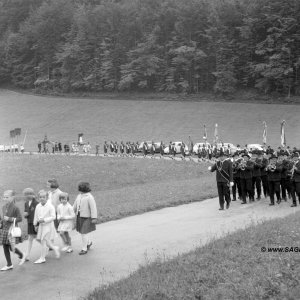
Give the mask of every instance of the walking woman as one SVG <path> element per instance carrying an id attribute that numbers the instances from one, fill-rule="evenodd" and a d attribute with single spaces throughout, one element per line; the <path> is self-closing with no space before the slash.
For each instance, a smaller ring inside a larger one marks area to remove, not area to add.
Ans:
<path id="1" fill-rule="evenodd" d="M 0 219 L 0 244 L 3 244 L 4 253 L 7 263 L 7 265 L 2 268 L 1 271 L 7 271 L 13 269 L 13 265 L 11 260 L 10 251 L 17 254 L 20 259 L 19 265 L 22 265 L 25 261 L 25 254 L 21 252 L 18 248 L 15 247 L 15 244 L 22 242 L 22 238 L 16 238 L 12 237 L 11 233 L 11 229 L 15 220 L 16 224 L 22 221 L 22 217 L 19 208 L 15 204 L 15 192 L 12 190 L 6 190 L 3 195 L 3 200 L 5 203 L 2 209 L 2 216 Z"/>
<path id="2" fill-rule="evenodd" d="M 81 193 L 77 197 L 74 203 L 73 207 L 76 217 L 76 230 L 81 234 L 82 240 L 82 248 L 78 255 L 83 255 L 87 253 L 90 248 L 92 244 L 91 239 L 90 241 L 89 233 L 96 230 L 97 216 L 97 210 L 96 203 L 93 196 L 91 194 L 90 184 L 87 182 L 81 182 L 78 186 L 78 191 Z"/>

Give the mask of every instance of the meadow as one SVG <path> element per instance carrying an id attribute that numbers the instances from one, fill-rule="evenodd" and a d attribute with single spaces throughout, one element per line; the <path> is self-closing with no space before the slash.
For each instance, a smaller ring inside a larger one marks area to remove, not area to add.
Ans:
<path id="1" fill-rule="evenodd" d="M 22 128 L 22 134 L 19 140 L 23 140 L 27 129 L 27 135 L 25 145 L 25 149 L 29 151 L 37 151 L 37 142 L 43 139 L 46 133 L 50 141 L 59 141 L 63 143 L 70 143 L 77 140 L 78 133 L 83 133 L 84 142 L 90 141 L 95 153 L 95 144 L 98 143 L 102 146 L 105 140 L 122 141 L 163 140 L 166 144 L 170 141 L 187 141 L 190 134 L 194 142 L 203 142 L 203 124 L 207 126 L 208 141 L 212 143 L 215 123 L 218 123 L 220 141 L 243 145 L 247 143 L 262 143 L 263 121 L 266 121 L 268 128 L 268 138 L 267 143 L 276 148 L 280 143 L 280 123 L 284 118 L 286 122 L 286 136 L 288 145 L 300 147 L 300 125 L 299 121 L 300 105 L 294 105 L 244 103 L 176 101 L 159 101 L 138 99 L 134 100 L 115 100 L 48 97 L 23 94 L 6 90 L 0 90 L 0 144 L 10 144 L 9 131 L 15 128 Z"/>
<path id="2" fill-rule="evenodd" d="M 215 176 L 207 171 L 207 163 L 197 164 L 193 162 L 185 162 L 181 161 L 131 158 L 115 158 L 88 156 L 37 155 L 16 155 L 3 152 L 0 156 L 0 176 L 1 180 L 0 189 L 1 194 L 7 189 L 13 189 L 21 196 L 24 188 L 31 187 L 36 191 L 46 188 L 46 181 L 51 178 L 57 178 L 60 185 L 60 189 L 70 194 L 70 202 L 73 203 L 78 192 L 77 187 L 79 181 L 86 181 L 90 182 L 93 194 L 97 203 L 99 222 L 103 222 L 164 207 L 198 201 L 216 196 Z M 23 212 L 24 205 L 21 197 L 19 197 L 18 204 Z"/>
<path id="3" fill-rule="evenodd" d="M 167 300 L 218 299 L 222 300 L 229 299 L 299 299 L 300 291 L 299 285 L 300 277 L 299 253 L 300 249 L 300 213 L 281 219 L 266 221 L 259 225 L 254 225 L 248 228 L 226 236 L 218 240 L 213 240 L 203 247 L 184 255 L 179 256 L 171 260 L 167 261 L 161 258 L 133 273 L 130 277 L 107 286 L 96 289 L 83 299 L 88 300 Z M 289 248 L 293 247 L 294 251 L 278 253 L 261 251 L 262 247 L 278 247 Z"/>

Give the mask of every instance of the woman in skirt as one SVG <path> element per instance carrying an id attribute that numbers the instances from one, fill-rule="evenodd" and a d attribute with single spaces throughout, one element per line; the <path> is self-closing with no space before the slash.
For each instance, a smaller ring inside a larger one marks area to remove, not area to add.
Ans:
<path id="1" fill-rule="evenodd" d="M 90 184 L 87 182 L 81 182 L 78 186 L 78 191 L 81 193 L 77 197 L 74 203 L 73 207 L 76 217 L 76 230 L 81 234 L 82 240 L 82 248 L 78 255 L 83 255 L 87 253 L 90 248 L 92 243 L 89 237 L 89 233 L 96 230 L 97 216 L 97 210 L 96 203 L 93 196 L 91 194 Z"/>
<path id="2" fill-rule="evenodd" d="M 32 188 L 26 188 L 23 190 L 23 194 L 25 198 L 25 201 L 24 216 L 27 220 L 28 246 L 26 254 L 26 261 L 28 261 L 32 247 L 33 241 L 36 237 L 37 231 L 36 233 L 35 228 L 33 224 L 35 211 L 36 207 L 38 204 L 34 191 Z"/>
<path id="3" fill-rule="evenodd" d="M 10 251 L 17 254 L 20 259 L 19 265 L 22 265 L 25 261 L 25 254 L 21 252 L 18 248 L 15 247 L 15 244 L 22 242 L 22 238 L 16 238 L 12 237 L 11 233 L 11 229 L 13 225 L 13 222 L 17 223 L 22 221 L 22 217 L 19 208 L 15 204 L 15 192 L 12 190 L 6 190 L 3 195 L 3 200 L 5 203 L 2 209 L 2 218 L 0 215 L 0 242 L 3 246 L 5 257 L 8 264 L 2 268 L 1 271 L 6 271 L 14 269 L 11 260 Z"/>

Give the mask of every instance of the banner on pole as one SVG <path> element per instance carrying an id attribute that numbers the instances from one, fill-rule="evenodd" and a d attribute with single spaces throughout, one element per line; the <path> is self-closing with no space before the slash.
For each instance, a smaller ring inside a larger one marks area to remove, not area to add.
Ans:
<path id="1" fill-rule="evenodd" d="M 20 136 L 21 134 L 21 128 L 16 128 L 14 129 L 15 133 L 15 136 Z"/>
<path id="2" fill-rule="evenodd" d="M 16 134 L 15 135 L 15 130 L 11 130 L 10 133 L 10 138 L 15 138 Z"/>
<path id="3" fill-rule="evenodd" d="M 204 125 L 204 131 L 203 138 L 206 143 L 207 140 L 207 134 L 206 125 Z"/>
<path id="4" fill-rule="evenodd" d="M 284 148 L 286 145 L 286 141 L 285 130 L 285 126 L 286 122 L 284 119 L 281 123 L 281 128 L 280 132 L 281 136 L 281 144 Z"/>
<path id="5" fill-rule="evenodd" d="M 214 139 L 214 143 L 217 144 L 219 139 L 218 134 L 218 124 L 215 124 Z"/>
<path id="6" fill-rule="evenodd" d="M 264 128 L 263 131 L 263 144 L 267 144 L 267 125 L 265 121 L 263 123 Z"/>

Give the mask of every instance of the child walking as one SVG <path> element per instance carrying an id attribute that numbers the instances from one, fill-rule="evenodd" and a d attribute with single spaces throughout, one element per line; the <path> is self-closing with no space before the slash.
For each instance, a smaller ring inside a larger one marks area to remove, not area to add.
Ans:
<path id="1" fill-rule="evenodd" d="M 52 241 L 53 241 L 56 235 L 56 230 L 54 225 L 54 221 L 56 217 L 55 209 L 53 205 L 48 200 L 48 194 L 45 190 L 41 190 L 38 194 L 39 199 L 39 203 L 36 207 L 34 218 L 34 222 L 33 223 L 37 232 L 37 236 L 36 240 L 40 242 L 42 247 L 41 254 L 40 258 L 33 263 L 38 264 L 45 263 L 46 261 L 45 256 L 46 258 L 48 247 L 54 250 L 56 257 L 59 258 L 60 256 L 59 247 L 54 245 Z"/>
<path id="2" fill-rule="evenodd" d="M 32 247 L 33 241 L 36 237 L 37 231 L 36 233 L 35 228 L 33 224 L 35 211 L 36 207 L 38 204 L 34 191 L 32 188 L 26 188 L 23 190 L 23 194 L 25 198 L 25 201 L 24 216 L 27 220 L 27 224 L 28 224 L 27 228 L 28 236 L 28 246 L 26 254 L 26 261 L 28 261 Z"/>
<path id="3" fill-rule="evenodd" d="M 59 221 L 58 232 L 59 232 L 64 244 L 62 251 L 69 253 L 73 252 L 73 250 L 71 246 L 71 239 L 69 233 L 71 230 L 72 232 L 75 216 L 75 214 L 72 205 L 70 205 L 69 200 L 69 195 L 66 193 L 61 193 L 59 197 L 61 204 L 58 205 L 57 210 L 57 220 Z"/>
<path id="4" fill-rule="evenodd" d="M 88 251 L 92 245 L 89 235 L 89 233 L 96 230 L 97 216 L 97 209 L 95 200 L 91 193 L 90 184 L 87 182 L 80 182 L 78 186 L 78 191 L 80 192 L 75 201 L 73 206 L 76 216 L 76 230 L 81 234 L 82 242 L 82 248 L 78 255 L 85 255 Z"/>

